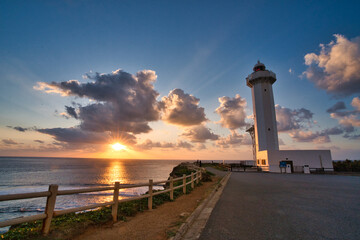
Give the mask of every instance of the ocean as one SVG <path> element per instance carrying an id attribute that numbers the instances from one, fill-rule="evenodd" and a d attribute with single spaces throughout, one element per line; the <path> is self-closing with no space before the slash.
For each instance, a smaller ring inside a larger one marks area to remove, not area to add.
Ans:
<path id="1" fill-rule="evenodd" d="M 158 181 L 168 179 L 170 173 L 174 167 L 184 161 L 178 160 L 144 160 L 122 159 L 95 159 L 73 158 L 46 158 L 24 157 L 0 157 L 0 195 L 30 192 L 43 191 L 47 190 L 50 184 L 58 184 L 60 190 L 91 187 L 112 186 L 116 180 L 123 184 L 134 184 L 148 182 L 149 178 Z M 46 198 L 35 198 L 30 199 L 0 202 L 0 221 L 23 216 L 38 214 L 44 211 Z M 104 192 L 88 193 L 72 195 L 58 196 L 57 199 L 55 209 L 59 210 L 69 208 L 77 207 L 95 203 L 110 201 L 112 200 L 112 191 L 106 191 Z M 147 187 L 138 187 L 140 188 L 124 189 L 120 190 L 119 199 L 135 196 L 145 193 L 148 189 Z M 5 232 L 9 228 L 0 228 L 0 232 Z M 153 189 L 162 189 L 162 186 L 157 186 Z"/>

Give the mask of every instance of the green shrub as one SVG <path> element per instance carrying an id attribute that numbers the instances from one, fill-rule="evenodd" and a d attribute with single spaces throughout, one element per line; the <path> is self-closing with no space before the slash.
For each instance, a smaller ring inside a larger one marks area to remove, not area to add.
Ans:
<path id="1" fill-rule="evenodd" d="M 204 172 L 206 173 L 202 173 L 202 181 L 205 182 L 211 182 L 212 180 L 212 176 L 216 175 L 208 171 Z"/>
<path id="2" fill-rule="evenodd" d="M 352 161 L 347 159 L 344 161 L 339 161 L 333 162 L 333 166 L 335 171 L 342 172 L 360 172 L 360 160 L 356 160 Z"/>

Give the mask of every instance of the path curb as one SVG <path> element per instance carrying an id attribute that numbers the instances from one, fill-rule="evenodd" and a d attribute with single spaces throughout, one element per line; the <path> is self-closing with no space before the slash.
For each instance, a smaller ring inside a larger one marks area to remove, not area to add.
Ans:
<path id="1" fill-rule="evenodd" d="M 227 183 L 229 178 L 230 178 L 231 172 L 230 172 L 224 176 L 220 182 L 210 194 L 194 211 L 181 226 L 174 237 L 170 240 L 194 240 L 199 238 L 203 229 L 204 229 L 213 209 L 218 201 Z"/>

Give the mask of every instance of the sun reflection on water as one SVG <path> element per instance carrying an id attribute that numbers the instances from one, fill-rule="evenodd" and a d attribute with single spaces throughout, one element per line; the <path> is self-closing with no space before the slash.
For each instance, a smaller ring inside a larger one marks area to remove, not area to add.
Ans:
<path id="1" fill-rule="evenodd" d="M 149 168 L 144 166 L 142 168 L 136 167 L 135 169 L 136 164 L 130 162 L 126 162 L 116 159 L 112 160 L 108 160 L 105 165 L 106 166 L 101 172 L 101 174 L 97 176 L 98 178 L 97 182 L 102 186 L 114 186 L 114 182 L 120 182 L 120 184 L 135 184 L 144 182 L 149 180 L 147 179 L 149 178 L 143 179 L 146 174 L 148 174 Z M 98 203 L 109 202 L 113 200 L 113 189 L 108 191 L 94 192 L 89 193 L 85 193 L 77 195 L 76 201 L 73 197 L 68 199 L 64 196 L 62 200 L 63 205 L 70 207 L 82 206 L 82 205 Z M 148 187 L 144 186 L 143 187 L 120 189 L 119 192 L 119 200 L 126 198 L 138 196 L 144 194 L 148 191 Z M 154 186 L 155 190 L 159 189 L 159 190 L 164 188 L 161 186 Z M 147 165 L 144 162 L 143 165 Z"/>
<path id="2" fill-rule="evenodd" d="M 114 160 L 112 160 L 109 165 L 104 172 L 104 174 L 102 178 L 102 184 L 110 185 L 114 185 L 115 182 L 120 182 L 120 184 L 127 184 L 129 183 L 129 179 L 128 174 L 124 166 L 122 161 Z M 112 201 L 112 195 L 113 191 L 111 191 L 107 192 L 112 194 L 108 195 L 102 196 L 102 200 L 105 201 Z M 125 198 L 122 193 L 124 193 L 128 190 L 124 189 L 120 189 L 119 194 L 119 199 L 121 199 Z"/>
<path id="3" fill-rule="evenodd" d="M 113 184 L 116 182 L 124 183 L 128 181 L 127 180 L 126 175 L 127 175 L 122 162 L 121 162 L 114 160 L 113 160 L 110 165 L 106 170 L 105 174 L 106 176 L 105 178 L 107 182 L 107 184 Z"/>

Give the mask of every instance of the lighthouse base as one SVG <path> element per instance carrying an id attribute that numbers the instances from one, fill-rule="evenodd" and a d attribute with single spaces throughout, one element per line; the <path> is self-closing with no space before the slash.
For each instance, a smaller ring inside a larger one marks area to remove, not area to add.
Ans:
<path id="1" fill-rule="evenodd" d="M 256 165 L 262 169 L 263 171 L 281 173 L 286 173 L 295 172 L 302 173 L 308 169 L 312 172 L 330 172 L 334 171 L 333 166 L 331 154 L 330 150 L 266 150 L 257 152 L 257 160 Z"/>

